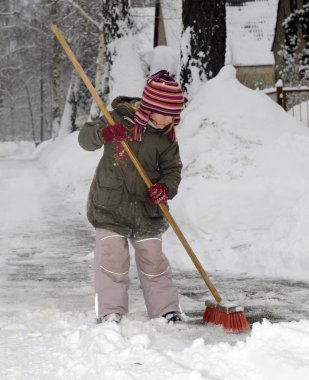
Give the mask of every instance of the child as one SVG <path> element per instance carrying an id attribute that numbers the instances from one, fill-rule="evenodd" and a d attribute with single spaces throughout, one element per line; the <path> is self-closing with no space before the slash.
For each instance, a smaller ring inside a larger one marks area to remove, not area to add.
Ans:
<path id="1" fill-rule="evenodd" d="M 109 125 L 104 117 L 84 125 L 79 134 L 79 144 L 85 149 L 91 151 L 99 149 L 104 145 L 104 152 L 96 170 L 90 189 L 87 208 L 87 217 L 96 230 L 96 243 L 94 259 L 95 302 L 97 321 L 110 321 L 119 322 L 128 311 L 129 261 L 128 239 L 135 250 L 135 260 L 149 318 L 164 317 L 170 322 L 182 321 L 177 289 L 172 280 L 172 273 L 167 259 L 163 253 L 161 235 L 168 228 L 168 224 L 159 207 L 159 203 L 165 203 L 176 195 L 181 178 L 182 165 L 174 129 L 179 122 L 184 103 L 183 94 L 179 84 L 163 69 L 148 79 L 141 98 L 117 97 L 112 103 L 112 116 L 116 125 Z M 148 190 L 122 146 L 121 141 L 127 141 L 153 184 Z"/>

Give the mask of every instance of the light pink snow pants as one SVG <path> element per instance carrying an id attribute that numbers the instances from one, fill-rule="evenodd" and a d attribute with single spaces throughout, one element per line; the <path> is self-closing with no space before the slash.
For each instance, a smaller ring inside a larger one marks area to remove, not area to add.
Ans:
<path id="1" fill-rule="evenodd" d="M 172 272 L 168 261 L 162 251 L 162 242 L 160 237 L 153 238 L 137 239 L 133 238 L 129 239 L 111 231 L 104 229 L 96 228 L 96 243 L 94 259 L 95 301 L 97 319 L 111 313 L 127 314 L 128 310 L 129 271 L 130 261 L 128 239 L 135 249 L 135 260 L 148 314 L 150 318 L 158 317 L 170 311 L 179 311 L 179 305 L 178 292 L 176 287 L 172 281 Z"/>

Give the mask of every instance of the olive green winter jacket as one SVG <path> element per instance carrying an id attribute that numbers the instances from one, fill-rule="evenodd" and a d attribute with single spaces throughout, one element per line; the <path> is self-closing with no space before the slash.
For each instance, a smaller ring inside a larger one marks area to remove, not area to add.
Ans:
<path id="1" fill-rule="evenodd" d="M 104 145 L 103 156 L 98 165 L 91 185 L 88 199 L 87 212 L 88 219 L 93 226 L 108 229 L 127 237 L 152 237 L 163 233 L 169 226 L 158 205 L 152 205 L 146 193 L 146 186 L 131 161 L 129 157 L 121 158 L 123 151 L 121 143 L 113 142 L 104 143 L 100 133 L 107 124 L 106 118 L 102 117 L 96 121 L 85 123 L 79 134 L 79 143 L 84 150 L 93 151 L 99 149 Z M 148 124 L 144 131 L 142 142 L 128 142 L 149 177 L 152 183 L 162 182 L 167 186 L 170 200 L 175 196 L 181 179 L 182 164 L 180 159 L 178 143 L 169 141 L 166 134 L 166 130 L 158 130 Z M 111 114 L 116 123 L 121 123 L 128 128 L 129 134 L 132 130 L 135 110 L 134 104 L 141 99 L 136 98 L 118 97 L 112 103 L 113 110 Z"/>

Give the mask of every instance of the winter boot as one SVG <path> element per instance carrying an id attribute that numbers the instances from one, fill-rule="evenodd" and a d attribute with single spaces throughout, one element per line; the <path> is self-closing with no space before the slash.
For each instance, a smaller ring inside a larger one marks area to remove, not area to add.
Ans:
<path id="1" fill-rule="evenodd" d="M 122 315 L 118 313 L 110 313 L 112 314 L 108 314 L 101 318 L 97 319 L 97 323 L 120 323 L 122 319 Z"/>
<path id="2" fill-rule="evenodd" d="M 184 320 L 181 313 L 178 311 L 172 311 L 163 315 L 162 317 L 166 319 L 168 323 L 172 322 L 173 323 L 183 322 Z"/>

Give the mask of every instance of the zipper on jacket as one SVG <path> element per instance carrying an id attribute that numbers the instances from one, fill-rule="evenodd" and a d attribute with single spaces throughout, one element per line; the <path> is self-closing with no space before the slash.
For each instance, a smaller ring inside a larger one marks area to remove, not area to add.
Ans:
<path id="1" fill-rule="evenodd" d="M 136 191 L 137 181 L 139 174 L 136 168 L 134 167 L 135 172 L 134 183 L 134 192 L 132 195 L 132 200 L 134 209 L 133 212 L 133 220 L 132 233 L 132 237 L 136 236 L 135 235 L 136 223 L 136 214 L 137 202 L 134 198 L 136 195 Z M 144 142 L 140 142 L 138 146 L 135 154 L 138 160 L 141 152 L 142 144 Z M 144 139 L 145 137 L 145 132 L 143 137 Z"/>
<path id="2" fill-rule="evenodd" d="M 136 211 L 136 204 L 137 202 L 132 200 L 130 203 L 132 219 L 131 222 L 131 237 L 134 238 L 135 236 L 135 227 Z"/>

